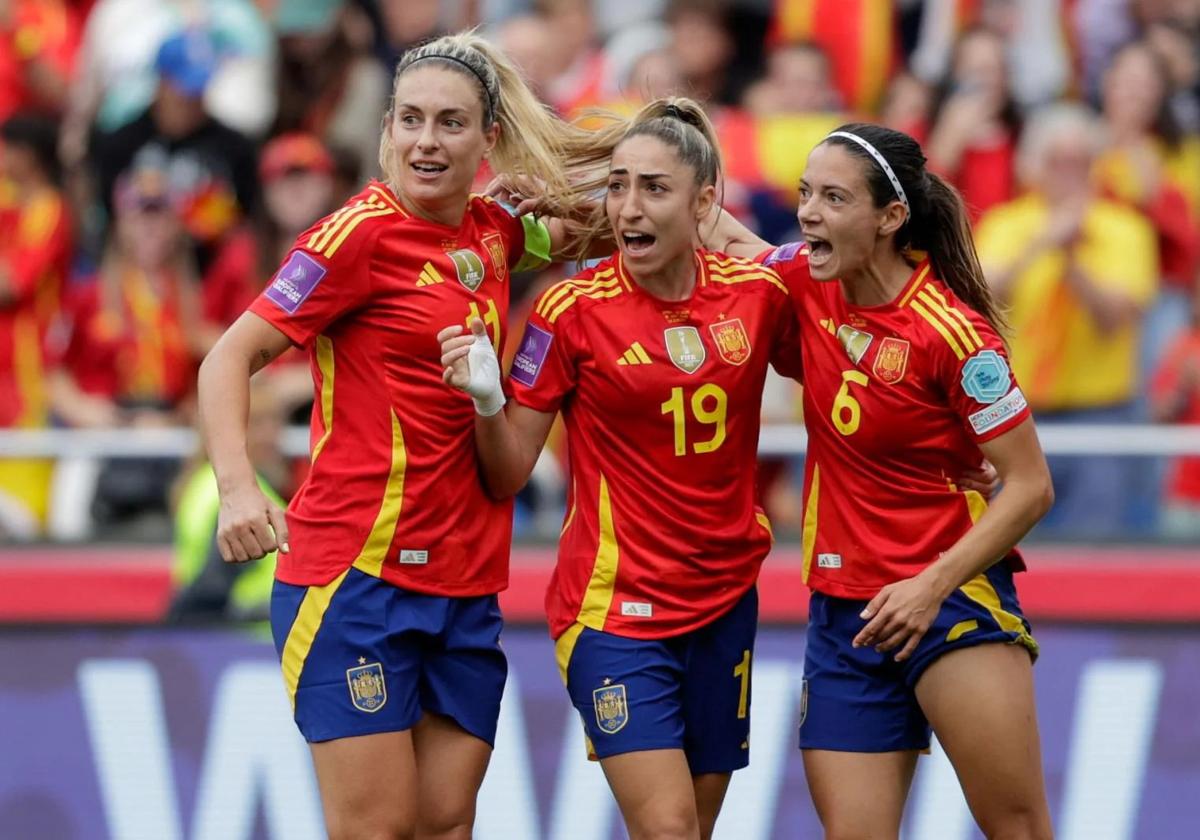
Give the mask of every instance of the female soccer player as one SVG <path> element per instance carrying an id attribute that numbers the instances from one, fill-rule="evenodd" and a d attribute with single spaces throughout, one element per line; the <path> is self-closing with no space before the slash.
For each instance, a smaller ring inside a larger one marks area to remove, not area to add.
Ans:
<path id="1" fill-rule="evenodd" d="M 407 53 L 398 66 L 379 151 L 386 182 L 372 182 L 342 208 L 303 233 L 268 287 L 217 344 L 200 371 L 200 400 L 207 445 L 221 489 L 219 542 L 226 561 L 244 561 L 281 548 L 272 607 L 273 630 L 297 724 L 310 744 L 331 837 L 468 838 L 477 794 L 490 755 L 506 673 L 495 594 L 507 584 L 511 504 L 492 500 L 477 479 L 471 401 L 443 386 L 434 325 L 476 317 L 489 326 L 489 340 L 499 347 L 508 308 L 508 273 L 547 257 L 552 242 L 548 228 L 468 192 L 485 156 L 499 172 L 534 173 L 565 189 L 557 162 L 565 128 L 540 106 L 512 67 L 484 41 L 469 34 L 441 38 Z M 284 516 L 260 492 L 245 451 L 248 378 L 293 344 L 310 348 L 315 392 L 311 473 Z"/>
<path id="2" fill-rule="evenodd" d="M 755 580 L 771 541 L 768 521 L 756 501 L 755 464 L 762 392 L 768 361 L 787 375 L 798 375 L 798 338 L 786 289 L 772 269 L 696 248 L 697 224 L 713 206 L 720 167 L 712 127 L 697 104 L 680 99 L 656 101 L 589 141 L 605 167 L 606 198 L 592 231 L 616 236 L 619 251 L 600 265 L 548 289 L 536 303 L 510 375 L 514 403 L 505 411 L 496 356 L 477 318 L 469 336 L 456 326 L 441 331 L 447 381 L 477 398 L 477 447 L 486 485 L 496 498 L 508 498 L 525 483 L 559 409 L 565 417 L 572 481 L 567 518 L 546 603 L 558 661 L 572 701 L 583 718 L 591 752 L 600 759 L 632 838 L 709 838 L 732 771 L 748 763 L 750 674 L 757 615 Z"/>
<path id="3" fill-rule="evenodd" d="M 708 241 L 734 253 L 759 254 L 788 281 L 799 312 L 805 369 L 805 420 L 809 435 L 805 485 L 804 574 L 812 593 L 800 741 L 813 800 L 829 838 L 896 837 L 918 752 L 928 747 L 931 727 L 955 767 L 975 819 L 989 838 L 1050 838 L 1030 666 L 1037 648 L 1017 601 L 1012 574 L 1024 567 L 1015 545 L 1053 503 L 1051 482 L 1026 402 L 1009 369 L 1001 319 L 979 267 L 961 198 L 925 166 L 920 146 L 906 134 L 877 126 L 851 124 L 832 132 L 809 156 L 797 214 L 806 239 L 762 254 L 767 245 L 727 218 Z M 957 466 L 981 453 L 996 466 L 1004 486 L 991 504 L 954 484 Z"/>

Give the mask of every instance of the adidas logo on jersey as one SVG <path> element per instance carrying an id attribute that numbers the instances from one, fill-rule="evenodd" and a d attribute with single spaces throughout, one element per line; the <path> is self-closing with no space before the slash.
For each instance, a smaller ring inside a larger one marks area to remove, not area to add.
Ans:
<path id="1" fill-rule="evenodd" d="M 653 362 L 640 343 L 635 341 L 624 353 L 617 361 L 617 364 L 622 366 L 631 365 L 641 365 L 650 364 Z"/>
<path id="2" fill-rule="evenodd" d="M 444 279 L 431 262 L 426 262 L 420 273 L 419 277 L 416 284 L 419 287 L 443 283 Z"/>

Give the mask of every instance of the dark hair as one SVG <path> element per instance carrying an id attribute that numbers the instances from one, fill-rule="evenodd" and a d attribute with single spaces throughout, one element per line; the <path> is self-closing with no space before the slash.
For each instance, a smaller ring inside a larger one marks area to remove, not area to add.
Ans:
<path id="1" fill-rule="evenodd" d="M 936 275 L 961 299 L 987 320 L 1002 337 L 1007 330 L 1003 314 L 993 298 L 979 262 L 973 241 L 966 207 L 959 192 L 940 177 L 925 168 L 926 158 L 916 140 L 902 132 L 872 124 L 852 123 L 840 127 L 836 130 L 857 135 L 876 149 L 888 163 L 904 189 L 909 205 L 909 217 L 894 236 L 897 250 L 913 249 L 927 252 Z M 864 172 L 875 206 L 881 208 L 898 199 L 895 188 L 879 164 L 863 147 L 848 138 L 828 137 L 823 143 L 837 145 L 862 162 Z"/>
<path id="2" fill-rule="evenodd" d="M 51 182 L 56 184 L 60 182 L 61 169 L 57 152 L 58 126 L 54 121 L 37 115 L 19 113 L 0 123 L 0 137 L 6 145 L 26 149 L 33 153 L 42 171 Z"/>

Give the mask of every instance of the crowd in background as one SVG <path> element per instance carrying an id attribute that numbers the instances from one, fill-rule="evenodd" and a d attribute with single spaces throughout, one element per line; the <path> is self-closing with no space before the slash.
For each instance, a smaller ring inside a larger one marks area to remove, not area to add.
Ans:
<path id="1" fill-rule="evenodd" d="M 547 105 L 569 118 L 596 107 L 627 112 L 642 101 L 676 92 L 704 100 L 719 130 L 725 157 L 724 205 L 774 242 L 797 238 L 796 189 L 809 149 L 839 123 L 865 117 L 911 133 L 922 142 L 933 168 L 951 178 L 969 203 L 984 271 L 1008 310 L 1013 364 L 1040 424 L 1200 421 L 1200 0 L 319 0 L 0 0 L 0 427 L 151 428 L 192 424 L 196 368 L 208 348 L 265 284 L 298 234 L 378 173 L 378 138 L 395 62 L 407 47 L 439 33 L 478 25 L 516 60 Z M 0 536 L 69 538 L 134 532 L 147 516 L 163 521 L 186 483 L 178 460 L 66 459 L 0 461 Z M 1053 459 L 1058 503 L 1042 531 L 1102 538 L 1123 534 L 1200 540 L 1200 462 L 1185 458 L 1161 468 L 1147 460 L 1096 455 Z M 305 356 L 293 350 L 254 391 L 263 429 L 262 468 L 285 497 L 303 475 L 270 445 L 282 421 L 307 423 L 311 388 Z M 798 527 L 800 470 L 785 460 L 760 465 L 769 511 L 783 531 Z M 559 510 L 553 463 L 525 495 L 520 524 L 527 532 L 554 532 Z M 574 269 L 559 266 L 514 280 L 513 318 L 519 321 L 536 292 Z M 766 407 L 766 422 L 798 422 L 798 385 L 777 380 Z"/>

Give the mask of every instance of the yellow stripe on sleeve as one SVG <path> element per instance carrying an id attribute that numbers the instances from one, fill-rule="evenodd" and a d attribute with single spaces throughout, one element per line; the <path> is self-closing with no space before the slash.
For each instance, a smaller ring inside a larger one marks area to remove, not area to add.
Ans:
<path id="1" fill-rule="evenodd" d="M 929 283 L 924 290 L 937 299 L 943 309 L 960 322 L 970 335 L 976 349 L 982 348 L 984 343 L 970 320 L 958 309 L 948 304 L 945 298 L 938 289 Z"/>
<path id="2" fill-rule="evenodd" d="M 590 299 L 604 299 L 614 297 L 624 293 L 624 290 L 617 279 L 610 281 L 611 288 L 599 288 L 587 291 L 573 293 L 558 305 L 547 317 L 548 323 L 554 324 L 558 317 L 582 297 Z"/>
<path id="3" fill-rule="evenodd" d="M 358 225 L 366 219 L 388 215 L 395 213 L 389 207 L 377 210 L 361 213 L 348 220 L 336 237 L 323 252 L 327 258 L 331 258 Z"/>
<path id="4" fill-rule="evenodd" d="M 572 279 L 564 281 L 550 288 L 542 297 L 536 309 L 537 313 L 543 317 L 562 300 L 573 292 L 590 289 L 600 285 L 614 276 L 614 270 L 610 268 L 593 275 L 589 280 L 583 281 Z"/>
<path id="5" fill-rule="evenodd" d="M 581 625 L 602 631 L 612 604 L 619 562 L 619 551 L 607 482 L 601 473 L 599 488 L 598 519 L 598 549 L 591 576 L 585 592 L 577 619 Z"/>
<path id="6" fill-rule="evenodd" d="M 809 577 L 815 546 L 815 540 L 817 532 L 818 504 L 820 482 L 819 465 L 813 464 L 813 474 L 808 498 L 806 502 L 803 524 L 802 539 L 802 581 L 807 583 Z"/>
<path id="7" fill-rule="evenodd" d="M 327 235 L 339 225 L 349 215 L 363 208 L 365 201 L 360 199 L 353 204 L 341 208 L 333 213 L 317 231 L 308 238 L 307 247 L 315 251 L 319 251 L 327 240 Z"/>
<path id="8" fill-rule="evenodd" d="M 772 527 L 768 516 L 760 511 L 755 513 L 756 520 L 766 531 L 773 545 L 774 542 L 774 536 Z"/>
<path id="9" fill-rule="evenodd" d="M 363 548 L 353 563 L 354 567 L 374 577 L 380 577 L 381 568 L 392 542 L 402 508 L 407 458 L 402 428 L 395 411 L 389 409 L 392 428 L 392 461 L 381 507 Z"/>
<path id="10" fill-rule="evenodd" d="M 928 294 L 928 286 L 917 294 L 917 298 L 936 316 L 952 329 L 968 354 L 973 352 L 979 347 L 974 342 L 970 334 L 963 328 L 962 324 L 949 313 L 933 296 Z"/>
<path id="11" fill-rule="evenodd" d="M 959 361 L 964 360 L 965 354 L 958 342 L 942 322 L 926 309 L 919 300 L 913 300 L 910 304 L 913 310 L 919 313 L 934 329 L 938 331 L 950 346 Z"/>
<path id="12" fill-rule="evenodd" d="M 333 414 L 334 376 L 335 372 L 333 347 L 331 339 L 324 335 L 320 335 L 316 337 L 315 346 L 317 361 L 322 378 L 320 401 L 322 418 L 324 431 L 321 437 L 313 448 L 311 459 L 311 464 L 315 462 L 331 436 L 333 423 Z"/>
<path id="13" fill-rule="evenodd" d="M 327 585 L 308 587 L 283 647 L 281 665 L 289 701 L 293 710 L 295 709 L 295 697 L 303 667 L 330 603 L 349 572 L 348 568 Z"/>

